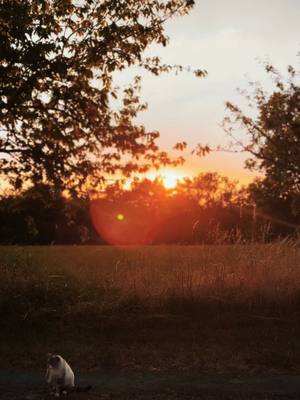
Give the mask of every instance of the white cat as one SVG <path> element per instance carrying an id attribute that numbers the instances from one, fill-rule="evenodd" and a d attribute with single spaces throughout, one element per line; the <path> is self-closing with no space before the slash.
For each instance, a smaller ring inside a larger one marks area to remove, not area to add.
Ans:
<path id="1" fill-rule="evenodd" d="M 46 376 L 47 383 L 51 386 L 52 394 L 57 397 L 62 393 L 66 394 L 66 390 L 75 388 L 74 374 L 70 366 L 64 359 L 64 358 L 59 355 L 55 354 L 49 354 L 48 357 Z"/>

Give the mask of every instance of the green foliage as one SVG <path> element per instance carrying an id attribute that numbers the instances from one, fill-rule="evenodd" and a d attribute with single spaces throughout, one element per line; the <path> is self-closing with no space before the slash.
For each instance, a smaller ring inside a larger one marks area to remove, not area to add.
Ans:
<path id="1" fill-rule="evenodd" d="M 158 57 L 145 58 L 142 53 L 152 42 L 166 46 L 168 39 L 164 31 L 164 24 L 167 19 L 188 13 L 195 1 L 179 0 L 129 0 L 84 0 L 80 1 L 62 0 L 2 0 L 0 6 L 0 153 L 0 167 L 18 189 L 26 180 L 35 183 L 48 182 L 60 187 L 67 187 L 71 190 L 79 190 L 84 185 L 99 182 L 104 174 L 119 172 L 128 176 L 133 171 L 144 171 L 152 165 L 166 164 L 171 162 L 166 153 L 160 152 L 156 142 L 159 132 L 147 132 L 144 127 L 133 124 L 137 113 L 145 109 L 145 105 L 140 103 L 138 93 L 140 82 L 138 78 L 121 94 L 113 85 L 113 73 L 134 65 L 143 67 L 155 74 L 171 70 L 171 66 L 162 64 Z M 119 111 L 114 111 L 112 105 L 116 98 L 123 105 Z M 195 76 L 202 76 L 198 69 Z"/>
<path id="2" fill-rule="evenodd" d="M 245 95 L 251 106 L 256 108 L 258 114 L 254 117 L 249 117 L 237 106 L 227 101 L 227 108 L 231 115 L 224 120 L 225 129 L 234 139 L 233 128 L 237 127 L 245 131 L 249 138 L 249 143 L 245 144 L 235 138 L 235 143 L 240 149 L 251 153 L 252 157 L 247 160 L 246 166 L 251 169 L 255 169 L 263 173 L 265 177 L 252 185 L 252 192 L 258 203 L 274 213 L 278 207 L 287 209 L 286 217 L 293 218 L 298 216 L 298 225 L 300 214 L 300 93 L 299 74 L 290 65 L 287 70 L 288 78 L 284 79 L 273 65 L 267 64 L 265 68 L 267 73 L 273 78 L 275 88 L 272 93 L 267 93 L 259 83 L 252 83 L 254 90 L 253 95 Z M 272 208 L 274 202 L 278 205 Z"/>

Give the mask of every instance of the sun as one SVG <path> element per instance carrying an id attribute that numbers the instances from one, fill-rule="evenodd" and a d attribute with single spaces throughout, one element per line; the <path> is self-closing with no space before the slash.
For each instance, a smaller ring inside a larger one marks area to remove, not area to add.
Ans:
<path id="1" fill-rule="evenodd" d="M 169 173 L 164 173 L 162 176 L 163 185 L 168 189 L 172 189 L 175 188 L 178 182 L 183 179 L 182 177 L 174 172 L 167 172 Z"/>
<path id="2" fill-rule="evenodd" d="M 159 172 L 153 173 L 148 174 L 148 178 L 152 180 L 159 178 L 166 189 L 172 189 L 176 188 L 177 184 L 181 181 L 187 176 L 184 174 L 174 170 L 160 170 Z"/>

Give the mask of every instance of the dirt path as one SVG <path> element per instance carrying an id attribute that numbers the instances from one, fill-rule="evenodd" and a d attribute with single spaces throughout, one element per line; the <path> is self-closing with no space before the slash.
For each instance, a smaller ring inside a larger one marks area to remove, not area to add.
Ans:
<path id="1" fill-rule="evenodd" d="M 190 372 L 174 373 L 145 373 L 116 371 L 112 372 L 99 372 L 79 376 L 77 380 L 78 384 L 90 384 L 94 387 L 89 394 L 73 394 L 67 397 L 74 399 L 94 400 L 99 399 L 138 399 L 142 400 L 159 399 L 167 400 L 180 399 L 287 399 L 300 399 L 300 376 L 294 375 L 280 375 L 243 378 L 238 378 L 219 376 L 209 377 Z M 0 373 L 0 400 L 42 400 L 50 398 L 46 393 L 42 374 L 31 372 L 2 371 Z"/>

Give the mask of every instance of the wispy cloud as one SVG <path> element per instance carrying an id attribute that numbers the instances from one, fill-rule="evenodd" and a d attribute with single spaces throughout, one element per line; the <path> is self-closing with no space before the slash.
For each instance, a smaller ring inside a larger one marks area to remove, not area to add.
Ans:
<path id="1" fill-rule="evenodd" d="M 169 147 L 178 140 L 185 140 L 193 145 L 200 141 L 206 143 L 224 143 L 228 140 L 219 125 L 225 114 L 224 104 L 227 99 L 237 103 L 242 100 L 235 89 L 247 87 L 248 79 L 259 80 L 265 85 L 271 85 L 259 60 L 269 60 L 282 69 L 287 65 L 298 63 L 296 56 L 300 49 L 299 25 L 300 17 L 300 0 L 254 0 L 248 2 L 237 0 L 199 0 L 190 16 L 170 21 L 167 28 L 171 41 L 167 48 L 153 47 L 148 53 L 159 53 L 165 62 L 178 63 L 208 70 L 208 77 L 204 79 L 197 79 L 191 74 L 185 73 L 175 76 L 171 74 L 156 77 L 143 72 L 143 87 L 142 96 L 149 104 L 149 110 L 139 117 L 139 121 L 151 129 L 158 129 L 162 134 L 161 145 Z M 212 156 L 199 164 L 199 168 L 223 169 L 225 163 L 228 169 L 237 170 L 236 174 L 240 176 L 243 172 L 244 155 L 229 158 L 225 155 L 218 155 L 218 157 Z M 125 82 L 139 71 L 130 71 L 118 77 L 119 83 Z M 197 168 L 196 161 L 189 161 L 193 168 Z"/>

